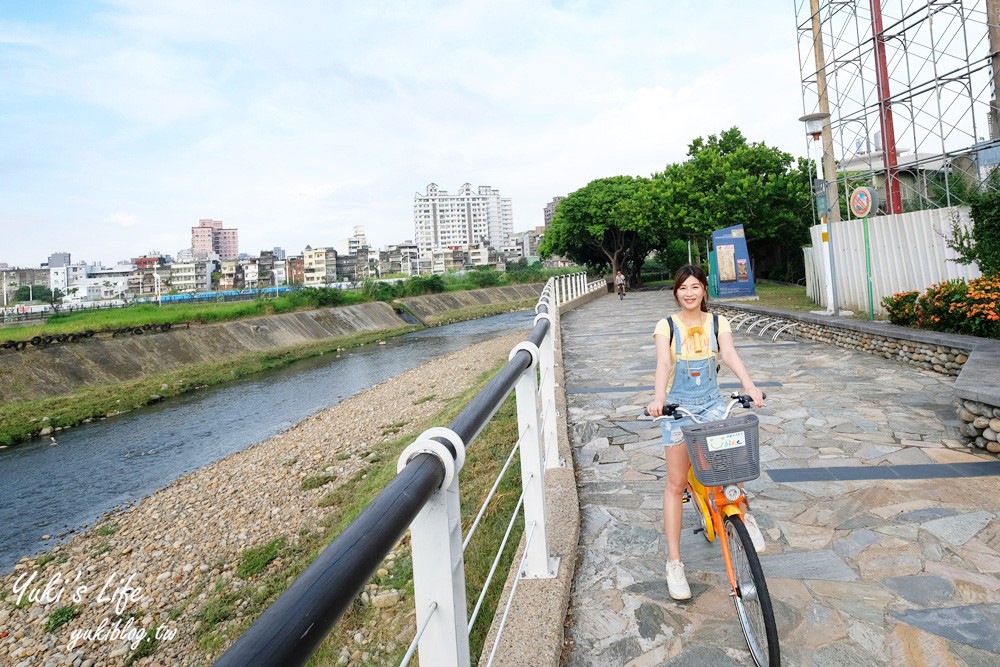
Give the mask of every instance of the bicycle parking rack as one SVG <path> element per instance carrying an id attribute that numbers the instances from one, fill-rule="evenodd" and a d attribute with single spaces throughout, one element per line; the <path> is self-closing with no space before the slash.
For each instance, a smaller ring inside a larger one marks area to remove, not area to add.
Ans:
<path id="1" fill-rule="evenodd" d="M 777 318 L 773 318 L 773 321 L 772 321 L 760 329 L 758 336 L 763 337 L 765 331 L 773 326 L 778 325 L 784 322 L 784 320 Z"/>
<path id="2" fill-rule="evenodd" d="M 759 320 L 766 319 L 766 316 L 758 316 L 751 316 L 751 317 L 741 321 L 739 325 L 737 325 L 736 330 L 739 330 L 743 324 L 748 324 L 747 333 Z"/>
<path id="3" fill-rule="evenodd" d="M 747 335 L 752 331 L 753 327 L 759 324 L 773 320 L 776 318 L 767 317 L 763 317 L 755 320 L 749 326 L 746 331 Z"/>
<path id="4" fill-rule="evenodd" d="M 765 332 L 773 327 L 778 327 L 770 338 L 773 342 L 777 341 L 780 334 L 800 324 L 794 321 L 790 322 L 781 318 L 767 316 L 750 313 L 751 314 L 740 314 L 733 317 L 730 321 L 730 325 L 734 331 L 740 331 L 743 326 L 746 325 L 745 333 L 750 334 L 755 327 L 759 325 L 763 325 L 758 332 L 758 337 L 764 337 Z"/>
<path id="5" fill-rule="evenodd" d="M 748 318 L 752 317 L 752 314 L 744 314 L 746 313 L 737 315 L 730 320 L 731 327 L 735 328 L 735 330 L 739 330 L 741 323 Z"/>
<path id="6" fill-rule="evenodd" d="M 776 330 L 772 338 L 773 342 L 777 341 L 779 335 L 786 330 L 796 326 L 799 324 L 796 322 L 791 322 Z"/>

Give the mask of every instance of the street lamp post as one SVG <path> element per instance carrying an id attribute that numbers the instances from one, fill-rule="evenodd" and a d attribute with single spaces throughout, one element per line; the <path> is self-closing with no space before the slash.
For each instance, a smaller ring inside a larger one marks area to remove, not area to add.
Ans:
<path id="1" fill-rule="evenodd" d="M 160 275 L 155 270 L 152 275 L 154 279 L 158 306 L 162 306 L 161 299 L 161 280 Z"/>
<path id="2" fill-rule="evenodd" d="M 821 226 L 821 233 L 823 253 L 826 259 L 825 263 L 824 278 L 827 303 L 827 312 L 836 316 L 840 315 L 836 296 L 834 259 L 831 228 L 828 220 L 831 203 L 828 198 L 829 184 L 823 173 L 823 158 L 821 148 L 819 159 L 814 160 L 816 167 L 816 179 L 813 190 Z M 803 116 L 799 120 L 805 124 L 807 135 L 811 137 L 810 147 L 819 140 L 825 123 L 830 116 L 830 113 L 814 113 Z M 839 202 L 832 203 L 839 206 Z"/>

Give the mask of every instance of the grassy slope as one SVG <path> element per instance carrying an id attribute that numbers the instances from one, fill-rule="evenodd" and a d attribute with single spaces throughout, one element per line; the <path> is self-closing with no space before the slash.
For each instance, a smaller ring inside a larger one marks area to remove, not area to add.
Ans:
<path id="1" fill-rule="evenodd" d="M 420 327 L 408 327 L 391 331 L 381 331 L 336 338 L 263 352 L 241 354 L 224 360 L 193 365 L 146 377 L 132 382 L 87 388 L 61 396 L 38 400 L 12 401 L 0 405 L 0 446 L 8 446 L 34 437 L 45 427 L 69 427 L 97 418 L 115 415 L 155 401 L 209 386 L 220 384 L 251 374 L 342 348 L 355 347 L 409 332 Z M 525 301 L 492 304 L 446 313 L 435 324 L 479 318 L 532 306 L 536 302 L 530 299 Z M 246 302 L 235 304 L 217 304 L 223 306 L 246 306 Z"/>

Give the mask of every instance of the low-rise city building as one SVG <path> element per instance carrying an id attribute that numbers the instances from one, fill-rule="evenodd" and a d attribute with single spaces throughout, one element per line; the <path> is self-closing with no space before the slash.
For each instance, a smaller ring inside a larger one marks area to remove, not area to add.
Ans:
<path id="1" fill-rule="evenodd" d="M 303 254 L 303 284 L 307 287 L 322 287 L 327 286 L 337 281 L 338 273 L 338 255 L 335 249 L 331 247 L 324 247 L 314 249 L 307 247 Z"/>

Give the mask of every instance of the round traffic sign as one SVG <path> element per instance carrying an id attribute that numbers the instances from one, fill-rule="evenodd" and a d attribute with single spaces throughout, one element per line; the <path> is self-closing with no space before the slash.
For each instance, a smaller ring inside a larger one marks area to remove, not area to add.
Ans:
<path id="1" fill-rule="evenodd" d="M 875 204 L 875 196 L 871 189 L 866 187 L 858 187 L 852 192 L 849 202 L 849 206 L 854 216 L 858 218 L 863 218 L 868 216 Z"/>

